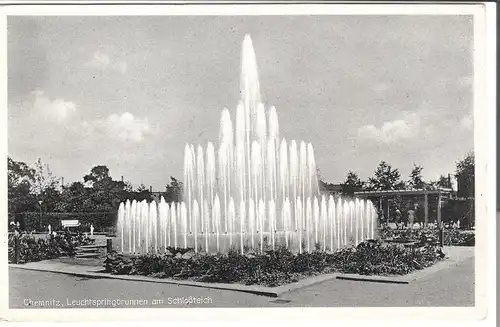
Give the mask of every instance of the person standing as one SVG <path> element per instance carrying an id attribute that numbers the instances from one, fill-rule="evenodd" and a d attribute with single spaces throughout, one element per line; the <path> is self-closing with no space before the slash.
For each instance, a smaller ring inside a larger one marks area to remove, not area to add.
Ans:
<path id="1" fill-rule="evenodd" d="M 415 220 L 415 216 L 417 207 L 415 204 L 413 208 L 408 211 L 408 222 L 410 229 L 413 229 L 414 222 Z"/>
<path id="2" fill-rule="evenodd" d="M 398 209 L 400 208 L 396 208 L 395 214 L 396 222 L 397 229 L 399 229 L 401 225 L 401 229 L 403 229 L 404 223 L 402 221 L 402 215 L 400 210 Z"/>
<path id="3" fill-rule="evenodd" d="M 383 210 L 379 209 L 378 210 L 378 214 L 377 212 L 378 217 L 378 221 L 379 221 L 381 227 L 387 226 L 386 225 L 386 223 Z"/>

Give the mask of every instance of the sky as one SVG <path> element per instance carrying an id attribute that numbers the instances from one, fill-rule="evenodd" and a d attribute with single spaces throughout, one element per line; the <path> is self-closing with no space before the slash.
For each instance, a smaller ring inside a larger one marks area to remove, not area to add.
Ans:
<path id="1" fill-rule="evenodd" d="M 220 113 L 226 106 L 234 117 L 240 91 L 241 47 L 245 34 L 251 35 L 257 58 L 262 99 L 267 107 L 273 105 L 277 108 L 281 137 L 312 142 L 321 179 L 333 183 L 341 183 L 350 169 L 364 179 L 370 177 L 381 160 L 387 161 L 407 179 L 414 164 L 422 165 L 424 178 L 435 180 L 442 174 L 454 173 L 456 162 L 473 148 L 473 16 L 243 16 L 57 17 L 12 17 L 8 17 L 8 154 L 14 159 L 32 164 L 39 158 L 68 183 L 81 180 L 94 165 L 106 165 L 115 179 L 122 177 L 136 186 L 142 183 L 162 191 L 172 176 L 182 179 L 185 143 L 202 144 L 218 141 Z"/>

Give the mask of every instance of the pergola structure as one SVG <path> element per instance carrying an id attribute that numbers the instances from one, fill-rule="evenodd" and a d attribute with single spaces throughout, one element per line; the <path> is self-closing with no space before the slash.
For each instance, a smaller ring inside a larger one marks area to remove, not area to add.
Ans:
<path id="1" fill-rule="evenodd" d="M 439 227 L 441 224 L 441 204 L 442 200 L 449 197 L 453 190 L 445 188 L 439 188 L 435 190 L 426 190 L 422 189 L 416 190 L 399 190 L 377 191 L 368 191 L 354 192 L 355 196 L 360 197 L 365 199 L 369 197 L 374 197 L 379 199 L 379 201 L 385 198 L 391 198 L 397 196 L 424 196 L 424 225 L 427 226 L 428 224 L 428 216 L 429 202 L 428 200 L 429 196 L 437 196 L 437 222 Z M 389 217 L 389 202 L 387 208 L 387 217 Z"/>

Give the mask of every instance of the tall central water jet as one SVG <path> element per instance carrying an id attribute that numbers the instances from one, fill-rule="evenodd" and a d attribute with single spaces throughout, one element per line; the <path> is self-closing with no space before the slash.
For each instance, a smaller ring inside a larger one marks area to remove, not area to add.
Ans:
<path id="1" fill-rule="evenodd" d="M 223 252 L 233 248 L 243 252 L 250 250 L 260 251 L 282 245 L 296 252 L 309 251 L 314 249 L 331 250 L 358 243 L 374 234 L 376 211 L 370 201 L 347 200 L 321 193 L 319 189 L 313 145 L 302 141 L 280 139 L 277 109 L 271 106 L 267 111 L 261 100 L 256 57 L 250 36 L 246 35 L 243 41 L 240 88 L 241 98 L 233 115 L 236 119 L 234 126 L 229 109 L 224 109 L 221 114 L 218 149 L 209 141 L 205 150 L 199 145 L 186 144 L 184 156 L 184 182 L 183 201 L 169 205 L 164 201 L 137 204 L 137 210 L 131 210 L 129 202 L 120 205 L 118 216 L 118 228 L 121 238 L 121 251 L 139 253 L 164 251 L 170 246 L 194 247 L 195 251 L 214 252 Z"/>

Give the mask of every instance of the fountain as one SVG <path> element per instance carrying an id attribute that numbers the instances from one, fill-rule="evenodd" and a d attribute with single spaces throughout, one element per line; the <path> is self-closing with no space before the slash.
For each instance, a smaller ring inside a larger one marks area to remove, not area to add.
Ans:
<path id="1" fill-rule="evenodd" d="M 261 101 L 256 58 L 251 38 L 248 34 L 244 39 L 242 51 L 241 99 L 236 108 L 234 129 L 229 110 L 225 107 L 221 114 L 218 150 L 210 141 L 205 147 L 186 144 L 184 151 L 184 189 L 182 202 L 167 204 L 162 197 L 159 203 L 128 201 L 120 204 L 118 212 L 118 233 L 120 237 L 120 249 L 122 253 L 162 253 L 169 247 L 192 247 L 197 252 L 226 252 L 230 249 L 236 249 L 242 253 L 252 250 L 259 252 L 282 245 L 295 252 L 311 251 L 317 248 L 325 251 L 353 245 L 374 237 L 376 210 L 370 201 L 344 198 L 320 193 L 313 144 L 280 138 L 277 112 L 274 106 L 267 110 Z"/>

